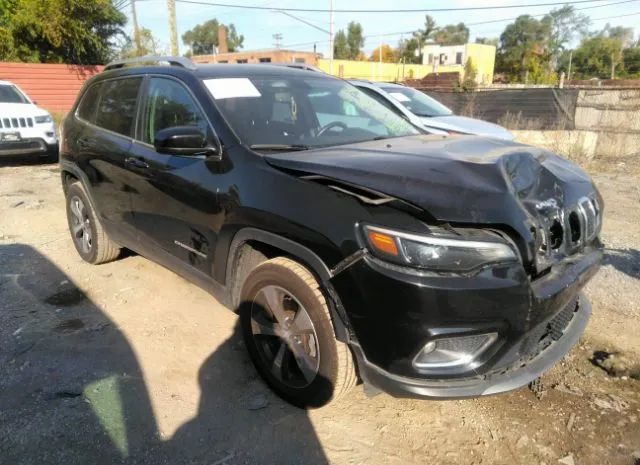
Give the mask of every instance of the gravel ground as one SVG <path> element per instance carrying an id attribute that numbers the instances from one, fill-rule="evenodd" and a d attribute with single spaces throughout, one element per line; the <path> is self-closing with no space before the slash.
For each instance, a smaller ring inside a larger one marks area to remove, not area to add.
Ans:
<path id="1" fill-rule="evenodd" d="M 606 264 L 587 288 L 595 313 L 580 344 L 557 366 L 543 377 L 543 386 L 537 396 L 529 388 L 490 398 L 437 402 L 395 399 L 383 394 L 369 398 L 360 386 L 339 403 L 310 413 L 293 408 L 275 397 L 257 377 L 236 331 L 236 317 L 204 292 L 171 272 L 139 256 L 129 255 L 108 265 L 90 266 L 79 259 L 68 235 L 57 166 L 16 160 L 0 164 L 0 464 L 99 464 L 116 463 L 233 465 L 238 464 L 593 464 L 637 464 L 640 460 L 640 382 L 631 376 L 640 359 L 640 178 L 618 164 L 594 176 L 607 202 L 603 237 L 607 245 Z M 614 355 L 603 362 L 614 376 L 589 362 L 595 351 Z"/>

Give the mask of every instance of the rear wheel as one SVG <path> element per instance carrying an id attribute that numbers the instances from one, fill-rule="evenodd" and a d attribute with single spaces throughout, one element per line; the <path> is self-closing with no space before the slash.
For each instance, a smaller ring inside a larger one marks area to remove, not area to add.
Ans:
<path id="1" fill-rule="evenodd" d="M 81 183 L 76 181 L 68 187 L 66 195 L 66 207 L 68 224 L 75 248 L 81 257 L 86 261 L 93 264 L 107 263 L 119 257 L 120 249 L 114 242 L 110 240 L 99 221 L 89 202 L 85 191 Z"/>
<path id="2" fill-rule="evenodd" d="M 242 288 L 240 311 L 241 325 L 246 346 L 259 373 L 274 391 L 285 400 L 301 408 L 314 408 L 327 404 L 349 390 L 357 381 L 353 358 L 346 344 L 336 340 L 328 308 L 317 281 L 309 271 L 293 260 L 280 257 L 261 263 L 249 274 Z"/>

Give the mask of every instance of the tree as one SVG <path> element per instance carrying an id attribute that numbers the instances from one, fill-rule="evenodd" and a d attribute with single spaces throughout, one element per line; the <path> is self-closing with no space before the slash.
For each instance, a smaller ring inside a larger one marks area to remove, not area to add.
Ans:
<path id="1" fill-rule="evenodd" d="M 621 39 L 608 37 L 602 34 L 582 40 L 580 46 L 573 52 L 573 64 L 576 76 L 584 78 L 608 78 L 615 73 L 616 67 L 621 64 L 623 59 L 622 50 L 622 43 Z"/>
<path id="2" fill-rule="evenodd" d="M 339 59 L 349 59 L 349 45 L 347 40 L 347 36 L 343 30 L 339 30 L 335 35 L 334 40 L 334 58 Z"/>
<path id="3" fill-rule="evenodd" d="M 219 26 L 224 26 L 214 18 L 196 26 L 190 30 L 186 31 L 181 37 L 184 44 L 190 46 L 191 50 L 194 55 L 210 54 L 215 53 L 215 48 L 219 46 L 218 35 Z M 227 27 L 227 44 L 229 53 L 237 51 L 243 47 L 244 36 L 238 34 L 234 25 L 230 23 Z"/>
<path id="4" fill-rule="evenodd" d="M 425 18 L 424 28 L 418 30 L 414 32 L 414 36 L 418 41 L 420 46 L 432 40 L 434 34 L 437 30 L 436 22 L 430 15 L 426 15 Z"/>
<path id="5" fill-rule="evenodd" d="M 624 72 L 626 76 L 633 77 L 640 77 L 640 46 L 636 46 L 634 47 L 625 49 L 623 52 L 623 56 Z"/>
<path id="6" fill-rule="evenodd" d="M 549 36 L 547 42 L 547 47 L 550 57 L 549 65 L 556 70 L 558 67 L 558 61 L 565 50 L 567 45 L 573 41 L 577 35 L 584 37 L 588 34 L 590 20 L 587 16 L 577 13 L 573 6 L 567 5 L 560 8 L 552 10 L 549 14 L 545 16 L 545 21 L 549 23 Z"/>
<path id="7" fill-rule="evenodd" d="M 348 59 L 355 60 L 361 54 L 361 49 L 364 45 L 363 29 L 360 23 L 355 22 L 351 21 L 348 25 L 347 30 L 347 34 L 346 39 L 348 47 Z"/>
<path id="8" fill-rule="evenodd" d="M 547 48 L 547 41 L 550 34 L 551 24 L 549 19 L 538 20 L 529 15 L 521 15 L 512 23 L 507 25 L 500 37 L 499 48 L 497 58 L 497 71 L 507 74 L 511 80 L 519 77 L 523 82 L 529 77 L 531 82 L 542 82 L 546 79 L 543 70 L 549 59 L 549 52 Z"/>
<path id="9" fill-rule="evenodd" d="M 421 63 L 420 47 L 418 39 L 415 37 L 410 37 L 412 38 L 402 40 L 399 42 L 398 47 L 396 53 L 399 58 L 403 59 L 405 63 L 410 63 L 417 64 Z"/>
<path id="10" fill-rule="evenodd" d="M 459 23 L 455 25 L 447 25 L 436 30 L 434 34 L 434 38 L 435 42 L 441 45 L 459 45 L 467 43 L 469 39 L 469 30 L 464 23 Z"/>
<path id="11" fill-rule="evenodd" d="M 43 62 L 81 64 L 99 64 L 107 62 L 112 57 L 116 39 L 124 34 L 122 28 L 126 22 L 126 17 L 114 7 L 110 0 L 0 0 L 0 60 L 15 60 L 29 62 Z"/>
<path id="12" fill-rule="evenodd" d="M 150 30 L 146 28 L 142 28 L 139 30 L 140 50 L 136 50 L 136 45 L 130 37 L 126 37 L 124 44 L 123 44 L 119 53 L 120 58 L 130 58 L 148 55 L 162 55 L 163 53 L 159 43 Z"/>
<path id="13" fill-rule="evenodd" d="M 480 44 L 498 46 L 499 42 L 499 38 L 476 37 L 475 43 Z"/>
<path id="14" fill-rule="evenodd" d="M 466 62 L 464 68 L 464 75 L 461 86 L 464 91 L 469 91 L 473 90 L 478 86 L 476 81 L 477 77 L 477 69 L 473 62 L 471 57 L 469 57 Z"/>
<path id="15" fill-rule="evenodd" d="M 376 48 L 371 54 L 369 61 L 379 61 L 381 54 L 382 62 L 387 62 L 392 63 L 396 62 L 396 56 L 395 52 L 391 46 L 387 44 L 382 44 L 381 46 Z"/>

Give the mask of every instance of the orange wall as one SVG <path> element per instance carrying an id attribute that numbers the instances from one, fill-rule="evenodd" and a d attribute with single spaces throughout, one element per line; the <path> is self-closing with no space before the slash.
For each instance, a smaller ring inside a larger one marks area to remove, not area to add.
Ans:
<path id="1" fill-rule="evenodd" d="M 0 80 L 10 81 L 22 88 L 32 100 L 36 101 L 39 106 L 53 112 L 66 112 L 70 110 L 74 103 L 77 95 L 85 81 L 101 71 L 104 66 L 79 66 L 59 64 L 13 63 L 0 62 Z"/>

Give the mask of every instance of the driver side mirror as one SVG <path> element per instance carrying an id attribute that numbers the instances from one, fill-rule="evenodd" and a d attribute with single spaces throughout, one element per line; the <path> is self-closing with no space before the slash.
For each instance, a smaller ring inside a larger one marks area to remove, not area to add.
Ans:
<path id="1" fill-rule="evenodd" d="M 189 156 L 197 155 L 212 156 L 220 156 L 219 149 L 215 146 L 208 144 L 207 137 L 198 127 L 192 126 L 176 126 L 159 130 L 155 135 L 154 142 L 154 146 L 157 152 L 165 154 Z"/>

